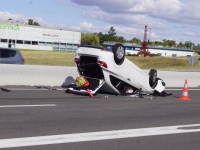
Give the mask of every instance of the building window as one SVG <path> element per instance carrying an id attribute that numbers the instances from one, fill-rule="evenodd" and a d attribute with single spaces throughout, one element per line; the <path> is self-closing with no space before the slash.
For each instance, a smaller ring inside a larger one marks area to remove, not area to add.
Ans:
<path id="1" fill-rule="evenodd" d="M 46 42 L 46 46 L 52 46 L 52 43 L 50 42 Z"/>
<path id="2" fill-rule="evenodd" d="M 187 55 L 187 58 L 191 57 L 191 55 Z"/>
<path id="3" fill-rule="evenodd" d="M 78 49 L 78 45 L 74 45 L 73 48 L 73 50 L 77 50 Z"/>
<path id="4" fill-rule="evenodd" d="M 15 40 L 11 39 L 9 39 L 9 43 L 15 43 Z"/>
<path id="5" fill-rule="evenodd" d="M 24 44 L 31 44 L 31 41 L 24 41 Z"/>
<path id="6" fill-rule="evenodd" d="M 36 41 L 32 41 L 32 45 L 38 45 L 38 42 Z"/>
<path id="7" fill-rule="evenodd" d="M 177 55 L 176 54 L 172 54 L 172 57 L 176 57 Z"/>
<path id="8" fill-rule="evenodd" d="M 67 48 L 72 48 L 72 44 L 67 44 Z"/>
<path id="9" fill-rule="evenodd" d="M 67 51 L 72 51 L 72 48 L 67 48 Z"/>
<path id="10" fill-rule="evenodd" d="M 23 40 L 17 40 L 17 42 L 15 43 L 19 44 L 23 44 Z"/>
<path id="11" fill-rule="evenodd" d="M 53 50 L 58 51 L 59 51 L 59 47 L 53 47 Z"/>
<path id="12" fill-rule="evenodd" d="M 6 39 L 1 39 L 1 42 L 6 43 L 7 43 L 8 40 Z"/>
<path id="13" fill-rule="evenodd" d="M 66 43 L 60 43 L 60 47 L 62 48 L 66 48 Z"/>
<path id="14" fill-rule="evenodd" d="M 66 48 L 60 48 L 60 51 L 66 51 Z"/>
<path id="15" fill-rule="evenodd" d="M 157 53 L 157 56 L 162 56 L 162 53 Z"/>
<path id="16" fill-rule="evenodd" d="M 55 47 L 59 47 L 59 43 L 53 43 L 54 48 Z"/>
<path id="17" fill-rule="evenodd" d="M 39 44 L 37 45 L 44 46 L 45 46 L 45 42 L 39 42 Z"/>

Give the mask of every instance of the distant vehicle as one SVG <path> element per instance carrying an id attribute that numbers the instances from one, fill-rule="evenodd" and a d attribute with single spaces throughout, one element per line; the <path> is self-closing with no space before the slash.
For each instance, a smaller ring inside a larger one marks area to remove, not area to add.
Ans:
<path id="1" fill-rule="evenodd" d="M 23 66 L 24 62 L 24 59 L 22 55 L 19 50 L 10 48 L 4 48 L 0 47 L 0 64 L 22 64 Z"/>
<path id="2" fill-rule="evenodd" d="M 125 50 L 125 55 L 133 55 L 138 53 L 140 51 L 130 50 Z"/>
<path id="3" fill-rule="evenodd" d="M 98 46 L 91 45 L 90 43 L 84 42 L 78 48 L 75 55 L 74 61 L 77 67 L 79 74 L 86 77 L 90 83 L 89 88 L 92 94 L 96 93 L 98 89 L 111 93 L 116 94 L 131 94 L 143 92 L 149 94 L 154 94 L 154 92 L 160 93 L 164 92 L 165 88 L 165 84 L 163 80 L 157 77 L 157 72 L 154 68 L 150 70 L 149 74 L 147 74 L 140 68 L 126 58 L 125 57 L 125 50 L 122 44 L 115 44 L 112 49 L 108 49 Z M 78 90 L 75 88 L 69 88 L 69 90 L 80 93 L 88 93 L 84 89 Z"/>

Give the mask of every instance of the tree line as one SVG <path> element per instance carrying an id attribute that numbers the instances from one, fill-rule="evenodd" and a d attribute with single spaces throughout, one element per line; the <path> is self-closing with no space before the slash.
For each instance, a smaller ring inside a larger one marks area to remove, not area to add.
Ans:
<path id="1" fill-rule="evenodd" d="M 121 43 L 129 43 L 137 45 L 142 45 L 142 42 L 140 38 L 134 37 L 130 40 L 126 40 L 123 36 L 117 36 L 116 32 L 114 28 L 115 27 L 110 27 L 110 31 L 109 29 L 108 33 L 104 34 L 102 32 L 96 33 L 82 33 L 81 37 L 81 41 L 89 40 L 92 44 L 97 45 L 106 46 L 102 44 L 106 42 Z M 163 39 L 162 41 L 147 41 L 149 46 L 159 46 L 175 48 L 181 48 L 192 49 L 199 54 L 200 54 L 200 45 L 195 45 L 193 42 L 189 41 L 182 42 L 176 43 L 176 41 L 172 40 Z"/>
<path id="2" fill-rule="evenodd" d="M 27 25 L 28 24 L 29 25 L 40 26 L 40 24 L 32 19 L 28 19 Z M 7 20 L 11 21 L 14 19 L 10 18 Z M 20 21 L 15 21 L 18 22 Z"/>
<path id="3" fill-rule="evenodd" d="M 130 40 L 126 40 L 123 36 L 117 36 L 116 32 L 113 26 L 111 26 L 109 31 L 107 32 L 109 33 L 103 34 L 102 32 L 96 33 L 98 32 L 92 33 L 81 33 L 81 41 L 89 41 L 94 45 L 98 45 L 105 46 L 104 44 L 105 42 L 122 43 L 129 43 L 137 45 L 142 45 L 142 42 L 140 38 L 134 37 Z M 199 54 L 200 54 L 200 44 L 196 45 L 192 42 L 191 41 L 179 42 L 177 45 L 176 41 L 172 40 L 163 39 L 162 41 L 149 41 L 148 39 L 148 45 L 151 46 L 159 46 L 175 48 L 181 48 L 192 49 Z M 40 26 L 40 24 L 32 19 L 28 19 L 28 25 Z M 11 18 L 7 20 L 12 20 Z"/>

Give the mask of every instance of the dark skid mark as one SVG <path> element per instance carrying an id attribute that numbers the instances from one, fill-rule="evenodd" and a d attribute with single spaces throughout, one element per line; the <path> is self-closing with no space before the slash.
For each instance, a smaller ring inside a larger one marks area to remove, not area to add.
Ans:
<path id="1" fill-rule="evenodd" d="M 1 91 L 10 92 L 10 90 L 4 88 L 0 88 Z"/>

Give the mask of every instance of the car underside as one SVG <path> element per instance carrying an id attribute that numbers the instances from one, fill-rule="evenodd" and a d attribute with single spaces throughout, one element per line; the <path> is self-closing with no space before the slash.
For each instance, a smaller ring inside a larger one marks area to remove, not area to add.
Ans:
<path id="1" fill-rule="evenodd" d="M 69 90 L 74 91 L 80 93 L 87 93 L 88 88 L 93 95 L 98 91 L 106 92 L 118 95 L 119 94 L 124 95 L 137 93 L 142 92 L 146 92 L 147 94 L 151 94 L 155 91 L 159 92 L 159 93 L 163 91 L 165 87 L 165 83 L 161 79 L 157 78 L 157 71 L 151 68 L 149 75 L 145 73 L 137 66 L 125 58 L 125 51 L 122 45 L 119 44 L 115 45 L 114 49 L 110 50 L 104 48 L 99 46 L 95 46 L 88 44 L 83 44 L 85 45 L 80 45 L 76 53 L 74 60 L 75 63 L 80 76 L 84 76 L 89 82 L 89 86 L 81 88 L 79 87 L 74 87 Z"/>
<path id="2" fill-rule="evenodd" d="M 102 68 L 98 62 L 98 58 L 93 56 L 80 56 L 80 61 L 78 65 L 77 63 L 77 69 L 78 67 L 79 74 L 85 76 L 87 80 L 88 79 L 90 84 L 89 88 L 93 90 L 100 85 L 98 81 L 105 81 L 104 74 L 106 73 Z M 109 81 L 112 85 L 112 87 L 106 82 L 105 82 L 100 89 L 100 91 L 116 94 L 126 94 L 131 93 L 129 94 L 136 92 L 138 89 L 121 80 L 113 75 L 109 75 Z"/>

